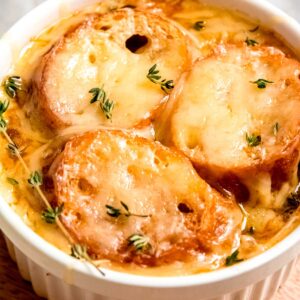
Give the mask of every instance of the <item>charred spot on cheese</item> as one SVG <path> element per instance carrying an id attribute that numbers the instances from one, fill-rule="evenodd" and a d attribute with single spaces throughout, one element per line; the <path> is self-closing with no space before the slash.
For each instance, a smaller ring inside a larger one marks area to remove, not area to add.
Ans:
<path id="1" fill-rule="evenodd" d="M 94 15 L 90 16 L 74 30 L 62 37 L 44 57 L 36 73 L 33 85 L 33 100 L 41 113 L 42 118 L 53 128 L 59 129 L 74 125 L 102 125 L 113 127 L 131 128 L 154 118 L 159 107 L 165 99 L 164 93 L 156 86 L 150 84 L 147 80 L 146 75 L 149 67 L 158 62 L 162 73 L 169 78 L 176 80 L 191 64 L 190 44 L 187 40 L 184 32 L 172 23 L 162 17 L 149 13 L 125 8 L 113 11 L 103 15 Z M 104 85 L 107 93 L 114 102 L 113 118 L 88 105 L 89 101 L 89 90 L 102 87 L 98 85 Z"/>
<path id="2" fill-rule="evenodd" d="M 258 179 L 257 174 L 267 174 L 271 179 L 272 191 L 278 191 L 284 183 L 295 184 L 294 176 L 298 161 L 300 140 L 299 136 L 300 128 L 299 116 L 300 110 L 300 85 L 297 75 L 300 69 L 300 64 L 296 60 L 286 57 L 280 50 L 270 47 L 252 47 L 227 45 L 219 46 L 219 50 L 214 55 L 197 61 L 189 73 L 184 75 L 173 91 L 171 97 L 156 126 L 157 138 L 165 144 L 174 146 L 182 150 L 192 161 L 202 175 L 211 182 L 222 182 L 222 177 L 232 175 L 254 192 L 248 184 L 254 178 Z M 254 87 L 249 82 L 253 78 L 261 78 L 254 82 L 258 87 Z M 280 126 L 280 131 L 278 126 L 274 126 L 274 119 Z M 287 87 L 284 83 L 287 79 L 290 83 Z"/>
<path id="3" fill-rule="evenodd" d="M 117 131 L 95 131 L 71 139 L 66 145 L 64 152 L 59 158 L 53 176 L 57 206 L 65 205 L 60 215 L 61 220 L 75 240 L 87 246 L 94 258 L 106 258 L 118 262 L 134 262 L 135 264 L 156 266 L 177 261 L 185 261 L 195 258 L 200 252 L 204 255 L 214 252 L 224 259 L 231 253 L 240 233 L 241 213 L 233 199 L 226 199 L 214 190 L 199 177 L 186 157 L 155 142 Z M 88 189 L 77 188 L 83 177 L 93 188 L 93 192 L 89 194 Z M 155 160 L 163 161 L 163 164 L 156 164 Z M 169 164 L 168 168 L 164 167 L 165 163 Z"/>

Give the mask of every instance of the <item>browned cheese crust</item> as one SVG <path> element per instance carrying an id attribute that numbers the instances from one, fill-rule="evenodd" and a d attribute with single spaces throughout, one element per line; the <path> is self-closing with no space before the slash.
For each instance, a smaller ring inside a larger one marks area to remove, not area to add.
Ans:
<path id="1" fill-rule="evenodd" d="M 169 21 L 151 13 L 128 9 L 121 9 L 102 15 L 90 15 L 84 22 L 61 38 L 53 48 L 44 56 L 36 73 L 33 85 L 33 101 L 40 111 L 42 117 L 48 125 L 56 129 L 74 125 L 102 125 L 115 127 L 130 128 L 144 124 L 148 124 L 161 104 L 166 99 L 166 95 L 159 86 L 147 79 L 148 70 L 156 63 L 163 79 L 177 81 L 182 72 L 190 66 L 192 58 L 190 51 L 191 42 L 179 28 Z M 111 120 L 108 120 L 100 108 L 99 103 L 89 104 L 92 96 L 89 92 L 93 88 L 103 88 L 109 98 L 114 104 Z"/>
<path id="2" fill-rule="evenodd" d="M 250 193 L 243 184 L 244 180 L 253 181 L 259 174 L 268 173 L 271 178 L 272 191 L 279 190 L 284 182 L 292 181 L 299 159 L 300 131 L 300 64 L 295 60 L 287 57 L 279 50 L 273 47 L 255 46 L 257 47 L 226 45 L 220 45 L 214 55 L 198 60 L 191 69 L 182 78 L 174 90 L 160 118 L 156 123 L 157 135 L 158 140 L 169 146 L 174 146 L 179 149 L 190 158 L 199 171 L 201 175 L 216 186 L 220 185 L 235 193 L 240 200 L 246 200 Z M 258 79 L 266 79 L 265 87 L 258 87 Z"/>
<path id="3" fill-rule="evenodd" d="M 238 246 L 242 217 L 240 210 L 233 199 L 224 197 L 214 190 L 199 177 L 189 161 L 181 153 L 169 149 L 158 143 L 118 131 L 94 131 L 75 137 L 68 142 L 62 154 L 55 163 L 56 169 L 53 176 L 57 205 L 65 204 L 61 220 L 76 241 L 87 246 L 90 254 L 97 259 L 105 258 L 118 262 L 133 262 L 140 265 L 156 266 L 177 261 L 188 261 L 194 258 L 205 261 L 207 255 L 216 255 L 224 259 Z M 134 234 L 141 234 L 152 247 L 137 251 L 133 245 L 129 245 L 128 238 Z M 120 209 L 122 214 L 115 218 L 108 214 L 106 205 Z M 148 216 L 147 217 L 125 216 L 126 210 L 121 206 L 121 201 L 127 205 L 131 213 Z"/>

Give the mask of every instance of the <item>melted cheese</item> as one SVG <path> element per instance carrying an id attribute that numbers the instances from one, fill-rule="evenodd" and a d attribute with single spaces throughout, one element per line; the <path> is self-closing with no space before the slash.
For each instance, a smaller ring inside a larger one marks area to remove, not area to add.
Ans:
<path id="1" fill-rule="evenodd" d="M 236 13 L 219 8 L 206 6 L 195 0 L 171 1 L 158 1 L 134 0 L 129 3 L 146 10 L 168 17 L 177 22 L 188 31 L 191 38 L 195 41 L 202 56 L 211 54 L 218 43 L 240 43 L 248 37 L 254 39 L 267 46 L 276 46 L 289 56 L 294 54 L 269 31 L 260 26 L 256 32 L 248 32 L 257 26 L 256 22 Z M 26 185 L 27 178 L 21 166 L 14 158 L 9 156 L 4 146 L 0 151 L 0 193 L 12 207 L 22 218 L 25 223 L 49 242 L 68 253 L 70 246 L 66 240 L 55 226 L 46 224 L 41 218 L 41 212 L 43 208 L 40 201 Z M 251 226 L 258 227 L 260 232 L 264 232 L 270 224 L 270 220 L 274 218 L 274 230 L 263 237 L 243 235 L 240 242 L 240 252 L 245 258 L 256 255 L 272 246 L 283 238 L 299 224 L 299 217 L 296 215 L 287 222 L 272 208 L 282 206 L 285 195 L 290 192 L 293 185 L 284 186 L 283 196 L 274 201 L 270 201 L 270 185 L 268 176 L 262 176 L 257 183 L 253 182 L 249 183 L 255 200 L 251 201 L 249 206 L 244 207 L 253 216 L 248 222 L 246 230 Z M 91 123 L 86 126 L 75 126 L 58 132 L 56 136 L 41 124 L 34 119 L 29 119 L 26 114 L 32 108 L 24 106 L 24 112 L 14 104 L 5 116 L 9 118 L 9 127 L 19 133 L 13 137 L 18 139 L 18 145 L 27 150 L 22 154 L 32 170 L 40 169 L 44 166 L 48 156 L 56 147 L 56 140 L 68 138 L 74 134 L 85 132 L 96 127 Z M 112 1 L 108 0 L 86 8 L 78 13 L 66 17 L 64 7 L 62 7 L 62 19 L 35 38 L 31 40 L 21 53 L 14 53 L 15 62 L 10 73 L 22 76 L 28 84 L 31 81 L 36 68 L 41 63 L 41 57 L 71 28 L 82 22 L 89 13 L 104 13 L 113 8 L 127 4 L 127 1 Z M 140 268 L 135 265 L 122 265 L 108 262 L 104 265 L 115 270 L 143 275 L 170 276 L 193 274 L 200 271 L 199 264 L 191 263 L 177 263 L 155 268 Z M 218 256 L 212 255 L 208 262 L 212 270 L 220 267 Z M 193 29 L 193 23 L 200 20 L 205 21 L 205 29 L 198 32 Z M 142 129 L 136 134 L 145 134 L 153 140 L 153 130 L 151 126 Z M 19 186 L 11 186 L 7 181 L 7 177 L 14 177 L 20 182 Z M 141 72 L 147 71 L 147 67 L 134 65 L 140 71 L 133 76 L 140 76 Z M 144 60 L 141 64 L 147 64 L 148 69 L 150 62 Z M 1 137 L 1 144 L 5 145 L 6 141 Z M 273 206 L 269 203 L 277 203 Z M 161 91 L 156 91 L 158 95 Z"/>

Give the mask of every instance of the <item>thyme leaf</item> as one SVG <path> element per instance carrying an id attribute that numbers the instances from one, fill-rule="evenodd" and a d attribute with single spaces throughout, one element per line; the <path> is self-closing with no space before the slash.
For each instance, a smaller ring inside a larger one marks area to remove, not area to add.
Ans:
<path id="1" fill-rule="evenodd" d="M 0 130 L 6 130 L 7 126 L 7 123 L 3 116 L 3 115 L 7 110 L 9 106 L 10 102 L 9 100 L 3 100 L 5 101 L 0 101 Z"/>
<path id="2" fill-rule="evenodd" d="M 1 116 L 0 117 L 0 130 L 5 131 L 7 127 L 7 123 L 5 119 Z"/>
<path id="3" fill-rule="evenodd" d="M 10 76 L 5 80 L 4 85 L 5 91 L 10 98 L 16 98 L 17 94 L 17 92 L 22 90 L 23 88 L 22 89 L 23 84 L 22 80 L 20 76 Z"/>
<path id="4" fill-rule="evenodd" d="M 194 23 L 193 28 L 197 31 L 201 31 L 204 27 L 205 29 L 205 21 L 198 21 Z"/>
<path id="5" fill-rule="evenodd" d="M 42 218 L 45 222 L 49 224 L 53 224 L 56 223 L 56 220 L 62 212 L 64 207 L 64 204 L 61 205 L 57 207 L 51 208 L 50 207 L 46 209 L 42 212 Z"/>
<path id="6" fill-rule="evenodd" d="M 278 122 L 276 122 L 273 127 L 273 133 L 276 137 L 280 128 L 280 126 Z"/>
<path id="7" fill-rule="evenodd" d="M 12 156 L 16 156 L 19 150 L 17 145 L 13 143 L 8 143 L 7 148 L 9 152 Z"/>
<path id="8" fill-rule="evenodd" d="M 105 273 L 94 263 L 92 259 L 88 253 L 87 248 L 85 245 L 77 244 L 73 244 L 71 247 L 71 256 L 79 260 L 84 260 L 92 264 L 102 276 L 105 276 Z"/>
<path id="9" fill-rule="evenodd" d="M 248 135 L 248 133 L 246 133 L 246 140 L 248 144 L 248 146 L 253 147 L 255 147 L 261 144 L 261 136 L 259 135 L 251 134 L 253 135 Z"/>
<path id="10" fill-rule="evenodd" d="M 6 112 L 9 106 L 10 102 L 9 100 L 3 100 L 5 101 L 0 101 L 0 114 L 2 117 L 3 113 L 4 113 Z"/>
<path id="11" fill-rule="evenodd" d="M 234 251 L 231 255 L 226 258 L 226 263 L 225 261 L 226 266 L 231 266 L 235 264 L 243 261 L 243 259 L 239 259 L 238 257 L 239 253 L 239 250 L 235 250 L 237 251 Z"/>
<path id="12" fill-rule="evenodd" d="M 126 204 L 122 201 L 120 201 L 121 205 L 125 211 L 126 212 L 122 212 L 121 209 L 122 208 L 116 208 L 110 205 L 107 205 L 105 206 L 107 210 L 106 213 L 110 216 L 114 218 L 118 218 L 119 216 L 123 215 L 126 217 L 130 217 L 132 216 L 146 218 L 146 217 L 150 217 L 150 215 L 143 215 L 137 214 L 130 212 L 130 210 L 127 204 Z"/>
<path id="13" fill-rule="evenodd" d="M 75 258 L 80 260 L 81 259 L 88 260 L 86 261 L 91 261 L 91 258 L 87 252 L 87 247 L 85 245 L 77 244 L 73 244 L 71 248 L 71 256 Z"/>
<path id="14" fill-rule="evenodd" d="M 120 209 L 114 207 L 109 205 L 104 206 L 107 208 L 107 214 L 112 217 L 117 218 L 121 215 Z"/>
<path id="15" fill-rule="evenodd" d="M 150 81 L 156 84 L 160 85 L 161 89 L 166 93 L 168 94 L 174 87 L 174 81 L 172 80 L 167 80 L 165 79 L 161 80 L 162 77 L 159 74 L 160 71 L 157 68 L 157 63 L 150 68 L 148 72 L 147 77 Z"/>
<path id="16" fill-rule="evenodd" d="M 41 186 L 43 184 L 43 180 L 42 176 L 38 171 L 34 171 L 30 176 L 28 180 L 28 183 L 33 186 Z"/>
<path id="17" fill-rule="evenodd" d="M 16 179 L 9 177 L 7 177 L 7 182 L 14 186 L 19 184 L 19 183 Z"/>
<path id="18" fill-rule="evenodd" d="M 264 79 L 259 79 L 255 81 L 250 81 L 251 83 L 256 84 L 259 89 L 265 89 L 268 83 L 269 84 L 274 83 L 274 82 Z"/>
<path id="19" fill-rule="evenodd" d="M 245 41 L 245 42 L 247 45 L 248 46 L 254 46 L 258 44 L 259 44 L 256 40 L 252 39 L 251 40 L 248 36 Z"/>
<path id="20" fill-rule="evenodd" d="M 128 239 L 128 245 L 133 245 L 136 251 L 143 251 L 150 250 L 152 247 L 150 243 L 149 242 L 149 238 L 140 234 L 132 234 Z"/>
<path id="21" fill-rule="evenodd" d="M 94 88 L 89 91 L 89 93 L 93 94 L 93 96 L 91 100 L 90 99 L 90 104 L 92 104 L 99 101 L 101 109 L 107 119 L 112 119 L 112 111 L 114 108 L 114 102 L 112 101 L 108 98 L 106 93 L 103 88 Z"/>

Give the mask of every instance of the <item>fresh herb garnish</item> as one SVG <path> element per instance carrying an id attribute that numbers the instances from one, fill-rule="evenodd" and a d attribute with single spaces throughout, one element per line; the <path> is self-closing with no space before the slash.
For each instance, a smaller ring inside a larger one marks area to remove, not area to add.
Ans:
<path id="1" fill-rule="evenodd" d="M 19 150 L 17 145 L 13 143 L 8 143 L 7 148 L 9 152 L 12 156 L 16 156 L 17 155 Z"/>
<path id="2" fill-rule="evenodd" d="M 251 134 L 253 135 L 248 135 L 248 133 L 246 133 L 246 140 L 248 144 L 248 146 L 253 147 L 255 147 L 261 144 L 261 136 L 259 135 Z"/>
<path id="3" fill-rule="evenodd" d="M 79 260 L 84 260 L 90 263 L 104 276 L 105 276 L 105 274 L 102 270 L 97 267 L 88 253 L 87 248 L 85 245 L 77 244 L 73 244 L 71 247 L 71 256 Z"/>
<path id="4" fill-rule="evenodd" d="M 42 176 L 38 171 L 34 171 L 30 176 L 29 180 L 28 178 L 28 183 L 33 186 L 41 186 L 43 184 L 43 180 Z"/>
<path id="5" fill-rule="evenodd" d="M 0 129 L 1 131 L 5 131 L 7 127 L 7 123 L 3 117 L 1 115 L 0 117 Z"/>
<path id="6" fill-rule="evenodd" d="M 9 106 L 10 102 L 7 100 L 3 100 L 5 101 L 0 101 L 0 114 L 1 116 L 4 115 L 2 114 L 6 112 Z"/>
<path id="7" fill-rule="evenodd" d="M 248 46 L 254 46 L 258 44 L 258 42 L 256 40 L 252 39 L 251 39 L 247 37 L 245 41 L 245 42 L 247 45 Z"/>
<path id="8" fill-rule="evenodd" d="M 273 127 L 273 133 L 276 137 L 280 128 L 280 126 L 278 122 L 276 122 Z"/>
<path id="9" fill-rule="evenodd" d="M 87 247 L 83 245 L 77 244 L 73 244 L 71 248 L 71 256 L 77 259 L 85 259 L 89 261 L 91 259 L 88 253 L 87 252 Z"/>
<path id="10" fill-rule="evenodd" d="M 201 29 L 205 28 L 205 22 L 203 21 L 198 21 L 194 23 L 193 28 L 198 31 L 203 30 Z"/>
<path id="11" fill-rule="evenodd" d="M 23 86 L 22 80 L 20 76 L 10 76 L 5 80 L 4 85 L 5 91 L 10 98 L 16 98 L 17 94 L 17 92 L 22 90 L 22 86 Z"/>
<path id="12" fill-rule="evenodd" d="M 30 173 L 30 170 L 22 156 L 22 152 L 18 148 L 11 137 L 7 134 L 6 130 L 8 126 L 8 122 L 3 118 L 3 114 L 7 111 L 9 105 L 9 101 L 0 102 L 0 132 L 6 140 L 8 144 L 8 150 L 12 153 L 10 154 L 16 155 L 21 164 L 26 172 Z M 62 207 L 57 208 L 45 210 L 43 214 L 45 218 L 48 222 L 52 222 L 56 216 L 56 223 L 58 227 L 70 243 L 72 245 L 74 244 L 74 240 L 70 235 L 64 225 L 57 217 L 61 213 Z M 35 171 L 29 176 L 28 183 L 34 188 L 46 207 L 51 207 L 49 202 L 47 198 L 39 186 L 44 182 L 42 176 L 39 172 Z M 13 98 L 17 96 L 18 91 L 22 90 L 22 81 L 20 77 L 16 76 L 12 76 L 7 79 L 3 85 L 3 87 L 8 95 Z M 85 255 L 86 251 L 84 247 L 76 245 L 78 246 L 72 246 L 72 252 L 73 256 L 79 257 L 85 260 L 93 266 L 104 276 L 106 275 L 98 268 L 98 263 L 93 261 L 88 255 Z M 7 180 L 10 184 L 15 185 L 20 184 L 17 180 L 13 178 L 7 178 Z"/>
<path id="13" fill-rule="evenodd" d="M 259 29 L 259 27 L 261 26 L 258 25 L 252 29 L 251 29 L 248 31 L 252 33 L 255 32 Z"/>
<path id="14" fill-rule="evenodd" d="M 255 81 L 250 81 L 251 83 L 256 84 L 259 89 L 263 89 L 266 88 L 267 84 L 271 83 L 275 83 L 274 82 L 264 79 L 259 79 Z"/>
<path id="15" fill-rule="evenodd" d="M 57 207 L 52 208 L 49 207 L 42 212 L 42 219 L 46 221 L 45 222 L 49 224 L 53 224 L 56 223 L 56 220 L 62 212 L 64 207 L 63 203 L 62 205 L 61 205 Z"/>
<path id="16" fill-rule="evenodd" d="M 105 206 L 107 210 L 107 214 L 112 217 L 114 218 L 118 218 L 119 216 L 123 215 L 126 217 L 134 216 L 136 217 L 140 217 L 145 218 L 150 216 L 148 215 L 143 215 L 135 214 L 131 212 L 130 211 L 128 205 L 121 201 L 120 202 L 121 204 L 125 211 L 126 212 L 122 212 L 121 209 L 122 208 L 116 208 L 112 206 L 108 205 Z"/>
<path id="17" fill-rule="evenodd" d="M 151 245 L 149 242 L 149 238 L 144 236 L 140 234 L 132 234 L 128 239 L 128 244 L 134 246 L 136 251 L 145 251 L 151 249 Z"/>
<path id="18" fill-rule="evenodd" d="M 238 259 L 239 251 L 240 250 L 235 250 L 237 251 L 234 251 L 231 255 L 226 258 L 226 266 L 231 266 L 235 264 L 243 261 L 243 259 Z"/>
<path id="19" fill-rule="evenodd" d="M 165 79 L 161 80 L 162 77 L 159 74 L 160 71 L 157 68 L 157 64 L 155 64 L 149 69 L 147 77 L 150 81 L 161 86 L 161 88 L 164 92 L 168 94 L 170 90 L 171 90 L 174 88 L 174 84 L 173 80 L 167 80 Z"/>
<path id="20" fill-rule="evenodd" d="M 114 108 L 114 102 L 112 101 L 108 98 L 106 93 L 103 88 L 94 88 L 89 91 L 89 93 L 93 94 L 93 98 L 90 101 L 91 105 L 92 104 L 99 101 L 101 109 L 107 119 L 112 119 L 112 111 Z"/>
<path id="21" fill-rule="evenodd" d="M 112 217 L 117 218 L 121 215 L 122 215 L 121 210 L 112 206 L 108 205 L 105 206 L 107 210 L 107 214 Z"/>
<path id="22" fill-rule="evenodd" d="M 7 126 L 7 123 L 3 116 L 3 115 L 7 110 L 9 106 L 10 102 L 7 100 L 3 100 L 5 101 L 0 101 L 0 128 L 1 130 L 5 130 Z"/>
<path id="23" fill-rule="evenodd" d="M 14 186 L 19 184 L 19 183 L 16 179 L 9 177 L 7 177 L 7 182 Z"/>

